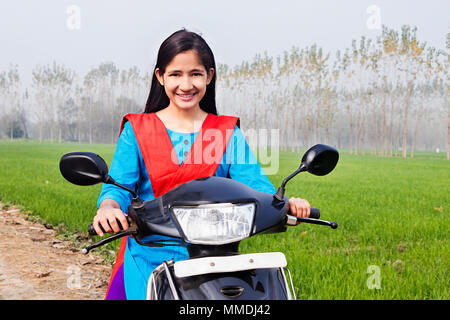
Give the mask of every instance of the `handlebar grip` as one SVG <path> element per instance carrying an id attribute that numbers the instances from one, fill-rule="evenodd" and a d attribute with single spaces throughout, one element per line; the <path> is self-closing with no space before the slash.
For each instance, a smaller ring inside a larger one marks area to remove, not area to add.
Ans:
<path id="1" fill-rule="evenodd" d="M 90 225 L 89 223 L 88 230 L 88 234 L 92 236 L 98 235 L 97 234 L 97 233 L 94 228 L 93 225 L 93 223 L 91 223 Z M 100 227 L 103 233 L 105 233 L 105 232 L 101 225 L 100 226 Z"/>
<path id="2" fill-rule="evenodd" d="M 319 219 L 320 217 L 320 210 L 317 208 L 311 208 L 310 210 L 310 214 L 309 218 L 315 219 Z"/>
<path id="3" fill-rule="evenodd" d="M 93 223 L 90 223 L 88 227 L 88 234 L 92 236 L 98 235 L 93 226 Z M 121 231 L 123 228 L 119 220 L 116 219 L 118 225 Z M 106 233 L 101 225 L 99 223 L 99 226 L 102 232 L 105 233 Z M 127 216 L 127 220 L 130 225 L 130 221 Z"/>

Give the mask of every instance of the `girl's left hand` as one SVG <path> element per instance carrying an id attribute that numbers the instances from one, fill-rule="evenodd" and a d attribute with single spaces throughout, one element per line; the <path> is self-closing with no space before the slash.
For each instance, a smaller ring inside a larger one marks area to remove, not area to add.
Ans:
<path id="1" fill-rule="evenodd" d="M 288 208 L 292 216 L 308 218 L 310 215 L 310 211 L 311 207 L 308 201 L 304 199 L 298 198 L 293 198 L 295 197 L 288 199 Z"/>

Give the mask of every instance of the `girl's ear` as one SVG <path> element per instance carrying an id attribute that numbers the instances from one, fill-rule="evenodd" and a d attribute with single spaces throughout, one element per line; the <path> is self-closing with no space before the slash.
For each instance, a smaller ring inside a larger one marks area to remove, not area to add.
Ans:
<path id="1" fill-rule="evenodd" d="M 160 86 L 164 86 L 164 81 L 163 77 L 160 73 L 159 71 L 161 70 L 158 68 L 156 68 L 155 71 L 155 77 L 156 75 L 158 82 L 162 85 Z"/>
<path id="2" fill-rule="evenodd" d="M 209 85 L 213 78 L 214 72 L 215 72 L 214 68 L 210 68 L 207 76 L 207 85 Z"/>

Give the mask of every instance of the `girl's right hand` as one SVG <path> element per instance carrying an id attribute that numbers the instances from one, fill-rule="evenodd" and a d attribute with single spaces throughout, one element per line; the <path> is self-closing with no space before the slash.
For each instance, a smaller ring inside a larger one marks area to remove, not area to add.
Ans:
<path id="1" fill-rule="evenodd" d="M 99 236 L 103 237 L 104 234 L 100 227 L 101 226 L 105 232 L 110 233 L 115 233 L 124 230 L 128 229 L 129 226 L 125 215 L 120 208 L 119 204 L 115 201 L 111 199 L 105 199 L 101 204 L 98 210 L 96 215 L 93 220 L 93 226 L 96 232 Z M 119 226 L 118 221 L 122 227 Z"/>

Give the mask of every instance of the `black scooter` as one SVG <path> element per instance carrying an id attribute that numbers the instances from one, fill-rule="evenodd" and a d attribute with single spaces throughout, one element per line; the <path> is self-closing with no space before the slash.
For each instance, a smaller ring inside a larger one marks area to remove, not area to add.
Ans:
<path id="1" fill-rule="evenodd" d="M 187 248 L 190 258 L 183 261 L 163 261 L 152 273 L 148 281 L 147 292 L 147 299 L 156 300 L 225 300 L 229 299 L 258 300 L 273 300 L 296 299 L 291 277 L 284 254 L 279 252 L 266 253 L 238 254 L 240 240 L 259 234 L 285 232 L 288 226 L 295 226 L 300 222 L 324 225 L 336 229 L 338 223 L 320 220 L 320 211 L 312 207 L 310 218 L 301 218 L 290 215 L 287 211 L 288 198 L 284 195 L 286 183 L 297 174 L 304 171 L 320 176 L 328 174 L 335 168 L 339 157 L 337 150 L 329 146 L 318 144 L 309 149 L 304 155 L 300 167 L 285 179 L 275 195 L 257 191 L 235 180 L 219 177 L 206 177 L 187 182 L 152 200 L 143 202 L 134 191 L 114 181 L 108 174 L 108 169 L 104 160 L 96 154 L 88 152 L 76 152 L 65 154 L 60 161 L 60 170 L 65 179 L 75 184 L 84 186 L 97 184 L 102 182 L 115 185 L 130 192 L 134 198 L 128 209 L 129 228 L 97 242 L 83 249 L 85 254 L 94 248 L 125 236 L 131 236 L 140 244 L 146 246 L 158 246 L 175 245 L 164 241 L 152 242 L 142 241 L 145 236 L 155 234 L 179 238 Z M 90 235 L 97 235 L 91 224 L 88 229 Z"/>

